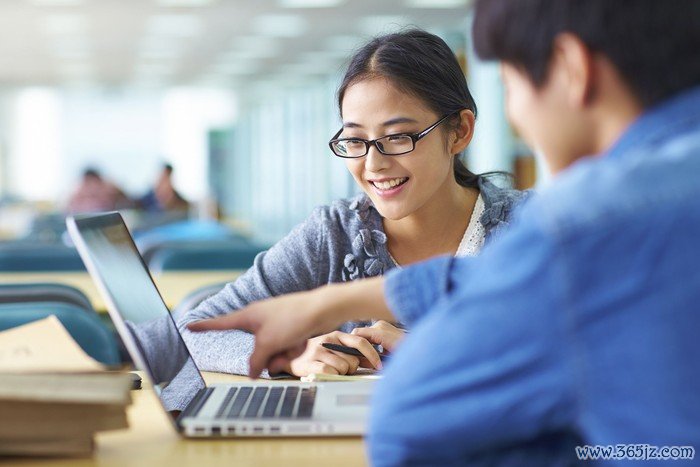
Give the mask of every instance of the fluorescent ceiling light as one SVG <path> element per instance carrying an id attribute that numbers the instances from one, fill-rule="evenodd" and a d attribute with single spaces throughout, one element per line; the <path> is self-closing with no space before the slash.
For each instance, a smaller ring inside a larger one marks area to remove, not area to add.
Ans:
<path id="1" fill-rule="evenodd" d="M 65 89 L 72 92 L 76 92 L 85 93 L 90 92 L 95 93 L 100 89 L 97 83 L 91 78 L 64 78 L 61 84 L 61 88 Z"/>
<path id="2" fill-rule="evenodd" d="M 149 20 L 147 28 L 149 34 L 162 36 L 189 37 L 199 35 L 202 29 L 202 21 L 198 16 L 187 14 L 161 14 L 154 16 Z"/>
<path id="3" fill-rule="evenodd" d="M 278 5 L 285 8 L 328 8 L 335 7 L 341 5 L 347 1 L 345 0 L 278 0 Z"/>
<path id="4" fill-rule="evenodd" d="M 207 74 L 199 77 L 195 81 L 195 83 L 205 85 L 226 85 L 231 82 L 231 78 L 229 76 L 222 74 Z"/>
<path id="5" fill-rule="evenodd" d="M 260 52 L 264 56 L 268 50 L 280 50 L 279 39 L 267 36 L 238 36 L 232 42 L 232 49 L 241 50 Z"/>
<path id="6" fill-rule="evenodd" d="M 135 74 L 139 76 L 157 76 L 170 75 L 175 72 L 174 66 L 170 64 L 158 63 L 141 63 L 136 66 Z"/>
<path id="7" fill-rule="evenodd" d="M 82 0 L 30 0 L 30 3 L 39 6 L 80 6 L 85 2 Z"/>
<path id="8" fill-rule="evenodd" d="M 178 41 L 174 41 L 172 37 L 156 36 L 151 35 L 145 37 L 139 44 L 137 53 L 140 58 L 147 59 L 173 59 L 178 58 L 181 54 L 181 43 Z"/>
<path id="9" fill-rule="evenodd" d="M 87 39 L 83 36 L 73 37 L 67 37 L 63 36 L 52 40 L 48 45 L 48 49 L 53 56 L 60 58 L 75 59 L 85 58 L 91 53 L 91 45 Z"/>
<path id="10" fill-rule="evenodd" d="M 63 63 L 59 64 L 58 69 L 60 74 L 64 76 L 77 77 L 89 77 L 94 75 L 94 68 L 90 63 L 84 62 L 82 63 Z"/>
<path id="11" fill-rule="evenodd" d="M 308 27 L 306 19 L 299 15 L 262 15 L 253 19 L 253 30 L 259 34 L 274 37 L 297 37 L 302 35 L 307 31 Z"/>
<path id="12" fill-rule="evenodd" d="M 167 81 L 161 77 L 156 77 L 150 76 L 148 77 L 138 77 L 132 82 L 131 86 L 133 89 L 145 91 L 151 91 L 167 87 Z"/>
<path id="13" fill-rule="evenodd" d="M 221 56 L 221 61 L 229 62 L 234 61 L 268 58 L 276 57 L 279 53 L 280 47 L 278 46 L 257 50 L 244 49 L 240 50 L 232 50 L 225 53 Z"/>
<path id="14" fill-rule="evenodd" d="M 46 17 L 43 25 L 44 31 L 50 34 L 62 35 L 63 34 L 80 34 L 85 32 L 88 24 L 85 15 L 79 14 L 53 14 Z"/>
<path id="15" fill-rule="evenodd" d="M 261 67 L 259 62 L 247 60 L 245 61 L 226 63 L 219 63 L 213 67 L 213 73 L 227 75 L 234 74 L 238 75 L 245 74 L 253 74 L 258 72 Z"/>
<path id="16" fill-rule="evenodd" d="M 53 56 L 60 59 L 67 59 L 71 60 L 80 59 L 84 59 L 89 58 L 90 52 L 88 48 L 73 49 L 69 48 L 61 48 L 51 47 L 50 51 Z"/>
<path id="17" fill-rule="evenodd" d="M 413 8 L 430 8 L 439 9 L 460 8 L 464 8 L 468 6 L 471 2 L 470 0 L 405 0 L 405 6 Z"/>
<path id="18" fill-rule="evenodd" d="M 219 0 L 157 0 L 157 5 L 165 7 L 202 7 L 211 5 Z"/>
<path id="19" fill-rule="evenodd" d="M 138 50 L 138 56 L 147 59 L 174 59 L 180 57 L 180 49 L 177 47 L 172 45 L 152 43 L 148 43 L 141 46 Z"/>

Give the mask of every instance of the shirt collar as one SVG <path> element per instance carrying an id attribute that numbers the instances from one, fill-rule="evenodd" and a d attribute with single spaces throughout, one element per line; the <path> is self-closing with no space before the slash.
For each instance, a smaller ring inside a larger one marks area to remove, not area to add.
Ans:
<path id="1" fill-rule="evenodd" d="M 608 157 L 618 157 L 634 148 L 670 137 L 681 131 L 681 127 L 693 121 L 700 121 L 700 86 L 697 86 L 674 96 L 649 109 L 639 116 L 613 145 L 606 152 Z"/>

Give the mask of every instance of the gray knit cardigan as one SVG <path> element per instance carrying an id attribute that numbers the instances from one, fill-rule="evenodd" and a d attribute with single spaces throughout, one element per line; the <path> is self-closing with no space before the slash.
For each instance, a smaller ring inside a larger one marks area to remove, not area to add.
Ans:
<path id="1" fill-rule="evenodd" d="M 196 333 L 187 330 L 186 325 L 194 321 L 220 316 L 241 308 L 252 302 L 284 294 L 312 289 L 324 285 L 381 275 L 396 266 L 388 251 L 381 217 L 365 193 L 350 199 L 336 201 L 329 206 L 317 207 L 307 219 L 271 248 L 257 256 L 252 267 L 235 281 L 228 284 L 217 294 L 208 299 L 179 319 L 177 325 L 200 370 L 239 374 L 247 374 L 249 357 L 252 351 L 254 342 L 252 335 L 238 330 Z M 482 177 L 479 186 L 485 209 L 479 220 L 485 229 L 487 243 L 506 225 L 513 207 L 526 195 L 522 192 L 500 188 Z M 364 323 L 350 322 L 339 328 L 346 332 Z"/>

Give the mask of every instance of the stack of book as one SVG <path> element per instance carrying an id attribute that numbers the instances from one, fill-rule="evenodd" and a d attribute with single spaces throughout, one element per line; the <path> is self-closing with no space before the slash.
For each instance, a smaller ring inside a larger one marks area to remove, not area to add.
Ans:
<path id="1" fill-rule="evenodd" d="M 84 353 L 54 316 L 0 333 L 0 455 L 61 455 L 80 456 L 89 455 L 94 449 L 94 434 L 100 431 L 128 428 L 126 408 L 130 403 L 131 378 L 128 374 L 104 371 L 103 367 Z"/>

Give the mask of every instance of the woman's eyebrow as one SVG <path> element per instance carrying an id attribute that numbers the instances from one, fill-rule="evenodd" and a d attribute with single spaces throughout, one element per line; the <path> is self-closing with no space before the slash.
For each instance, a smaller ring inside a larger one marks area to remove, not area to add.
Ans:
<path id="1" fill-rule="evenodd" d="M 382 126 L 386 127 L 398 124 L 407 123 L 418 123 L 417 120 L 407 117 L 398 117 L 389 120 L 383 123 Z"/>
<path id="2" fill-rule="evenodd" d="M 381 124 L 381 126 L 386 127 L 398 124 L 407 123 L 418 123 L 418 121 L 414 119 L 407 117 L 397 117 L 392 119 L 388 120 Z M 343 125 L 344 128 L 364 128 L 361 124 L 353 122 L 344 122 Z"/>

